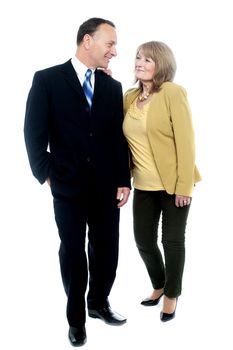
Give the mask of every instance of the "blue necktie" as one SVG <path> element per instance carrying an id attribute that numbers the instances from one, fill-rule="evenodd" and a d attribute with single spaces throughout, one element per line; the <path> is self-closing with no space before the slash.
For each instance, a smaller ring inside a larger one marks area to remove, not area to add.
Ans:
<path id="1" fill-rule="evenodd" d="M 92 103 L 93 93 L 93 89 L 91 83 L 91 76 L 92 72 L 91 69 L 89 69 L 86 71 L 85 78 L 83 85 L 83 89 L 87 99 L 89 105 L 91 108 Z"/>

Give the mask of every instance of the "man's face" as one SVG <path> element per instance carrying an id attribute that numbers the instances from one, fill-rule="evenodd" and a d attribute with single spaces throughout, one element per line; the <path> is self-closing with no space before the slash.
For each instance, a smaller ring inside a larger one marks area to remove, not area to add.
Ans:
<path id="1" fill-rule="evenodd" d="M 117 55 L 116 49 L 117 39 L 115 28 L 110 25 L 106 24 L 101 24 L 98 29 L 93 35 L 94 36 L 90 36 L 89 49 L 89 58 L 93 65 L 93 67 L 107 68 L 110 60 L 113 57 Z"/>

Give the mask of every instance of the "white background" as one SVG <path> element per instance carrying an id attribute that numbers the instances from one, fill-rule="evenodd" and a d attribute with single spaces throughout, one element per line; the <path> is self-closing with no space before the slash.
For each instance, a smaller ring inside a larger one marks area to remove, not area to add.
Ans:
<path id="1" fill-rule="evenodd" d="M 113 59 L 110 66 L 114 77 L 122 82 L 124 91 L 132 85 L 134 58 L 137 46 L 143 42 L 153 40 L 163 41 L 171 47 L 176 57 L 178 68 L 175 81 L 186 88 L 193 114 L 193 120 L 196 133 L 197 163 L 204 180 L 196 186 L 187 231 L 187 254 L 182 295 L 179 299 L 176 318 L 167 324 L 162 324 L 159 319 L 160 306 L 152 308 L 141 307 L 140 301 L 150 294 L 152 288 L 134 242 L 132 228 L 131 199 L 121 212 L 121 229 L 120 258 L 117 278 L 110 297 L 111 306 L 128 318 L 127 324 L 121 327 L 110 327 L 98 320 L 87 319 L 87 350 L 102 349 L 136 348 L 190 349 L 232 349 L 232 239 L 232 145 L 232 61 L 232 12 L 230 8 L 231 1 L 200 0 L 127 1 L 23 0 L 1 1 L 0 10 L 0 87 L 1 91 L 0 114 L 1 189 L 0 270 L 0 349 L 71 349 L 67 337 L 68 327 L 65 314 L 66 299 L 61 282 L 57 252 L 59 245 L 57 230 L 54 222 L 51 195 L 47 185 L 41 186 L 32 176 L 26 155 L 23 136 L 23 125 L 26 100 L 34 71 L 64 62 L 74 55 L 76 48 L 76 35 L 79 25 L 90 17 L 102 17 L 113 21 L 117 25 L 118 39 L 118 57 Z"/>

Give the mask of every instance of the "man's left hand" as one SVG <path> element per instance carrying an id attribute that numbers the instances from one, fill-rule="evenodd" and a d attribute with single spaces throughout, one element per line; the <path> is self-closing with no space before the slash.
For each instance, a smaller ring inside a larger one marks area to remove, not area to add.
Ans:
<path id="1" fill-rule="evenodd" d="M 118 208 L 122 207 L 123 205 L 127 203 L 130 193 L 130 188 L 126 187 L 119 187 L 117 190 L 117 199 L 119 202 L 117 206 L 118 206 Z"/>

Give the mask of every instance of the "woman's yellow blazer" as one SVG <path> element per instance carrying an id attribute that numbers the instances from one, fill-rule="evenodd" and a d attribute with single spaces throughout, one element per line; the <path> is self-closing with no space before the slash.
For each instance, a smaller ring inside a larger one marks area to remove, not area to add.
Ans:
<path id="1" fill-rule="evenodd" d="M 153 94 L 148 111 L 147 124 L 147 134 L 155 162 L 165 189 L 170 194 L 176 194 L 186 196 L 191 196 L 193 188 L 195 183 L 202 179 L 195 165 L 195 150 L 194 133 L 192 123 L 191 113 L 188 102 L 185 89 L 182 87 L 172 82 L 163 83 L 159 92 Z M 124 114 L 126 114 L 131 104 L 138 96 L 140 92 L 138 88 L 128 89 L 124 96 Z"/>

